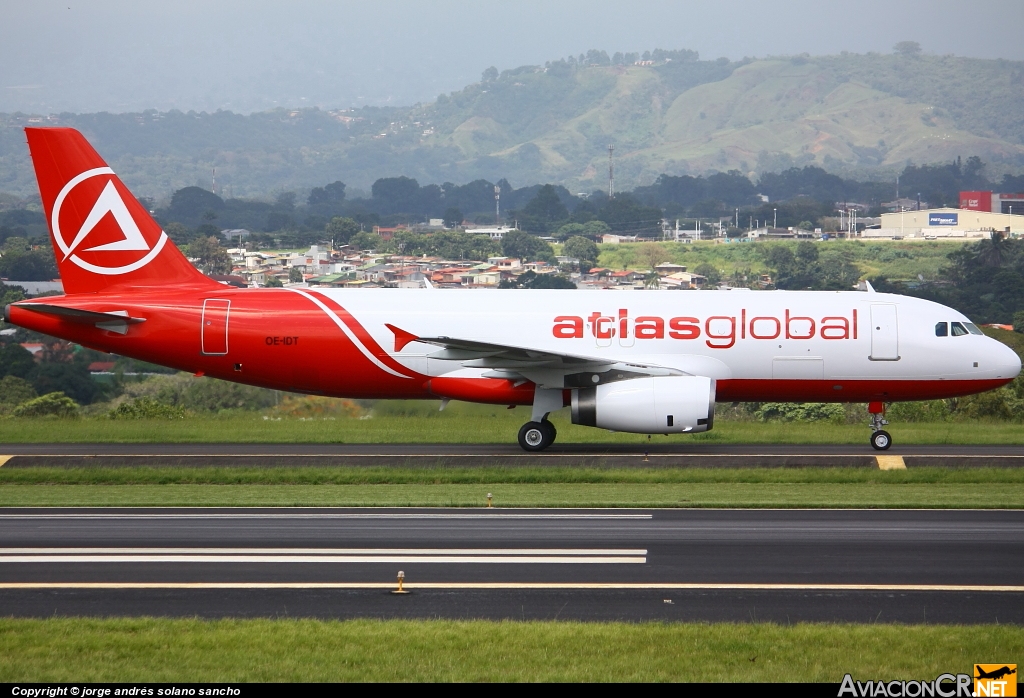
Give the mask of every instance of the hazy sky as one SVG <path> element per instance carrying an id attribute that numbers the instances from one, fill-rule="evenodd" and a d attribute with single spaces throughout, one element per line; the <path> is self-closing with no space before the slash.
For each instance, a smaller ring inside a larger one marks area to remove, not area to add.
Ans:
<path id="1" fill-rule="evenodd" d="M 409 105 L 473 83 L 489 65 L 504 69 L 551 60 L 597 48 L 611 52 L 690 48 L 705 58 L 877 51 L 887 53 L 898 40 L 917 40 L 928 53 L 1024 60 L 1024 0 L 848 0 L 842 4 L 813 0 L 672 0 L 561 2 L 549 0 L 436 0 L 429 2 L 378 0 L 363 3 L 293 0 L 289 2 L 193 0 L 0 0 L 0 112 L 125 111 L 181 109 L 250 111 L 282 106 Z"/>

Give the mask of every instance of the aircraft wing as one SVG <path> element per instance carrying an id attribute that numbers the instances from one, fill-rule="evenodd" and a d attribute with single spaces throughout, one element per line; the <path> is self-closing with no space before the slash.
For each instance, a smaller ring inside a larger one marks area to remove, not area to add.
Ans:
<path id="1" fill-rule="evenodd" d="M 484 376 L 514 380 L 529 380 L 544 388 L 558 389 L 587 387 L 648 376 L 688 375 L 680 370 L 655 365 L 621 362 L 609 357 L 594 357 L 512 345 L 491 343 L 443 336 L 433 337 L 416 337 L 397 328 L 389 326 L 396 335 L 396 347 L 412 341 L 441 347 L 440 351 L 428 354 L 428 358 L 456 363 L 464 367 L 488 369 Z"/>

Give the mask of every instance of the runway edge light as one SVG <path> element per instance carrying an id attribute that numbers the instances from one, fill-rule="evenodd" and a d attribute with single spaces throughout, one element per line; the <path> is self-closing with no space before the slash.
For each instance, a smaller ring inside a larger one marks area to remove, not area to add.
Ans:
<path id="1" fill-rule="evenodd" d="M 397 594 L 405 594 L 410 593 L 403 588 L 405 575 L 403 571 L 398 571 L 397 578 L 398 588 L 390 593 Z"/>

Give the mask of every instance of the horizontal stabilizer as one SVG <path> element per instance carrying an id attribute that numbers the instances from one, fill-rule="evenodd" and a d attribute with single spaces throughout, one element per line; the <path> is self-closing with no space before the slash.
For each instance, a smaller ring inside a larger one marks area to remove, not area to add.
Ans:
<path id="1" fill-rule="evenodd" d="M 64 320 L 81 324 L 94 325 L 99 328 L 123 334 L 127 332 L 128 325 L 145 322 L 146 318 L 129 317 L 127 311 L 98 312 L 51 304 L 33 303 L 26 303 L 15 306 L 27 310 L 57 316 Z"/>

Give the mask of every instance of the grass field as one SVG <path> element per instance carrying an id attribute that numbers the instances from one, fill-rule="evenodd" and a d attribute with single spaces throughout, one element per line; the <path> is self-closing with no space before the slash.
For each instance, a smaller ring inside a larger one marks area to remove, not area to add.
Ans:
<path id="1" fill-rule="evenodd" d="M 120 421 L 98 418 L 70 420 L 0 419 L 0 456 L 3 443 L 231 443 L 515 443 L 520 426 L 529 420 L 529 409 L 509 410 L 499 406 L 452 405 L 442 413 L 436 413 L 436 403 L 421 403 L 417 412 L 360 419 L 314 420 L 265 420 L 260 416 L 198 417 L 181 420 L 142 420 Z M 695 435 L 654 435 L 652 443 L 867 444 L 870 432 L 866 425 L 822 423 L 766 423 L 717 420 L 713 431 Z M 1024 428 L 1016 423 L 975 421 L 968 423 L 895 423 L 889 430 L 898 444 L 1024 444 Z M 558 431 L 558 443 L 632 443 L 641 447 L 647 440 L 645 435 L 617 433 L 570 424 L 567 409 L 550 416 Z"/>
<path id="2" fill-rule="evenodd" d="M 1024 629 L 1011 626 L 958 626 L 711 624 L 444 621 L 394 621 L 81 619 L 13 620 L 0 620 L 0 682 L 116 682 L 419 681 L 715 681 L 840 682 L 845 672 L 857 679 L 933 679 L 941 673 L 971 673 L 973 662 L 1011 660 L 1024 654 Z"/>
<path id="3" fill-rule="evenodd" d="M 870 469 L 606 469 L 399 469 L 325 468 L 273 469 L 131 468 L 41 469 L 0 469 L 0 506 L 485 506 L 488 492 L 497 507 L 645 507 L 942 508 L 1024 508 L 1024 471 L 1009 469 L 913 469 L 905 471 L 881 471 Z"/>

